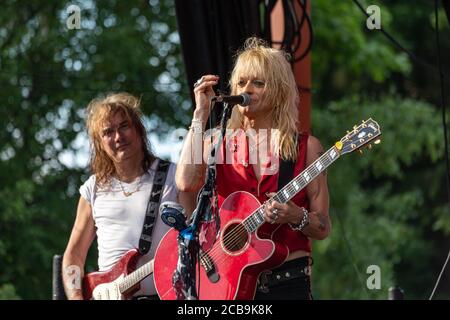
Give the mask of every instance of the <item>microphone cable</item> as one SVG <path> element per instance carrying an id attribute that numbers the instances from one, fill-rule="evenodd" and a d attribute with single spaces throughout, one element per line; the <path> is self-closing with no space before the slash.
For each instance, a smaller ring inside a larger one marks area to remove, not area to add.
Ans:
<path id="1" fill-rule="evenodd" d="M 446 170 L 447 196 L 447 201 L 450 208 L 450 173 L 448 153 L 448 139 L 446 121 L 444 83 L 448 76 L 443 72 L 440 54 L 440 44 L 438 24 L 438 0 L 435 0 L 435 28 L 437 51 L 438 68 L 437 67 L 418 57 L 413 53 L 405 48 L 381 27 L 380 30 L 390 41 L 402 51 L 408 54 L 413 61 L 434 71 L 439 73 L 441 97 L 442 121 L 443 126 L 445 158 Z M 433 297 L 441 279 L 441 277 L 448 263 L 450 256 L 450 249 L 449 253 L 436 282 L 433 290 L 429 298 L 430 301 Z M 364 14 L 367 18 L 369 15 L 358 1 L 359 0 L 352 0 Z"/>
<path id="2" fill-rule="evenodd" d="M 307 0 L 283 0 L 284 18 L 284 26 L 285 24 L 283 39 L 282 41 L 270 41 L 271 45 L 276 44 L 281 46 L 281 48 L 291 55 L 291 63 L 295 63 L 304 59 L 311 50 L 313 39 L 313 33 L 311 20 L 307 12 Z M 295 58 L 295 54 L 302 44 L 302 39 L 301 30 L 305 22 L 307 23 L 309 34 L 310 35 L 305 49 L 301 52 L 299 56 Z M 269 2 L 266 6 L 266 13 L 270 14 L 276 4 Z M 302 10 L 302 14 L 298 18 L 295 8 L 296 3 Z"/>
<path id="3" fill-rule="evenodd" d="M 437 57 L 439 74 L 440 84 L 441 99 L 442 119 L 444 132 L 445 150 L 446 172 L 447 191 L 448 201 L 450 207 L 450 183 L 448 151 L 447 129 L 446 122 L 446 108 L 444 88 L 444 75 L 442 71 L 442 64 L 440 54 L 440 40 L 439 36 L 438 7 L 438 0 L 435 0 L 435 31 L 436 35 Z M 442 276 L 447 265 L 450 257 L 450 249 L 440 273 L 430 296 L 429 301 L 433 298 Z"/>
<path id="4" fill-rule="evenodd" d="M 360 272 L 356 264 L 356 260 L 351 247 L 350 242 L 347 237 L 345 229 L 344 224 L 340 215 L 339 210 L 335 210 L 336 216 L 340 226 L 344 243 L 348 250 L 350 259 L 353 267 L 360 283 L 367 297 L 367 299 L 370 299 L 370 297 L 367 286 L 365 285 Z"/>
<path id="5" fill-rule="evenodd" d="M 381 27 L 380 27 L 379 31 L 380 30 L 386 38 L 388 38 L 396 47 L 410 56 L 412 60 L 419 64 L 420 64 L 435 71 L 439 71 L 438 70 L 435 66 L 424 60 L 418 57 L 412 52 L 409 50 L 405 48 L 393 37 Z M 368 19 L 370 16 L 364 9 L 358 0 L 352 0 L 355 4 L 362 12 Z M 444 77 L 448 78 L 448 75 Z"/>

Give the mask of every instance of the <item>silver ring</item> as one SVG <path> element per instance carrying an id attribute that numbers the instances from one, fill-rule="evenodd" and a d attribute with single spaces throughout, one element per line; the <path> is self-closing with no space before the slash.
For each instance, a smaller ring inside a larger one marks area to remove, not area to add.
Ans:
<path id="1" fill-rule="evenodd" d="M 202 78 L 200 78 L 194 83 L 193 87 L 195 88 L 201 84 L 202 84 L 203 80 L 203 76 Z"/>
<path id="2" fill-rule="evenodd" d="M 274 209 L 272 210 L 273 218 L 274 221 L 278 219 L 278 210 L 276 209 Z"/>

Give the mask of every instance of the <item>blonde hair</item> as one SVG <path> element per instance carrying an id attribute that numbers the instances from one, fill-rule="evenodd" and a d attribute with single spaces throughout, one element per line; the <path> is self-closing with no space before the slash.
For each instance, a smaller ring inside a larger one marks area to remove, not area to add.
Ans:
<path id="1" fill-rule="evenodd" d="M 99 184 L 104 184 L 108 182 L 111 176 L 115 174 L 116 170 L 113 161 L 101 147 L 102 143 L 102 130 L 105 122 L 118 112 L 122 112 L 125 117 L 129 120 L 132 126 L 136 129 L 138 134 L 141 138 L 143 152 L 144 156 L 142 166 L 145 172 L 149 169 L 155 157 L 150 150 L 145 128 L 141 119 L 140 100 L 132 95 L 127 93 L 118 93 L 114 94 L 110 94 L 105 97 L 96 98 L 91 101 L 87 108 L 87 116 L 86 125 L 90 140 L 90 163 L 91 169 Z"/>
<path id="2" fill-rule="evenodd" d="M 257 78 L 265 81 L 265 86 L 264 103 L 273 106 L 273 124 L 276 131 L 271 140 L 277 142 L 278 150 L 275 150 L 283 160 L 297 160 L 296 136 L 298 131 L 297 127 L 298 123 L 298 109 L 299 95 L 297 86 L 291 66 L 289 62 L 290 56 L 284 51 L 269 47 L 264 41 L 255 37 L 246 40 L 243 48 L 238 54 L 229 84 L 231 88 L 231 94 L 236 94 L 237 90 L 237 85 L 241 76 Z M 234 108 L 227 127 L 231 129 L 237 129 L 242 127 L 244 119 L 243 115 L 239 112 L 238 108 Z"/>

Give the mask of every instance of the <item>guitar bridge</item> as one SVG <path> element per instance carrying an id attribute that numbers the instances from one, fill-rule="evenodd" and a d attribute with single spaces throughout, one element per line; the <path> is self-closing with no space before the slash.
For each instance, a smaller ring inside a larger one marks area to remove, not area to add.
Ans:
<path id="1" fill-rule="evenodd" d="M 216 269 L 214 262 L 210 256 L 207 253 L 203 252 L 202 253 L 200 260 L 200 264 L 204 269 L 207 275 L 209 280 L 213 283 L 219 282 L 220 276 L 217 272 Z"/>

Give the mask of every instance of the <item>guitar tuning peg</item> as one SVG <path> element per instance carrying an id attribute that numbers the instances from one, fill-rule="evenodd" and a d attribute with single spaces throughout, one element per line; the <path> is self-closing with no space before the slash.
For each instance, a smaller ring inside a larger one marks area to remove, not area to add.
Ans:
<path id="1" fill-rule="evenodd" d="M 381 139 L 376 139 L 378 140 L 374 141 L 374 144 L 378 144 L 381 143 Z"/>
<path id="2" fill-rule="evenodd" d="M 363 150 L 360 149 L 359 152 L 361 154 L 363 154 Z"/>
<path id="3" fill-rule="evenodd" d="M 372 144 L 368 144 L 368 149 L 372 149 Z"/>

